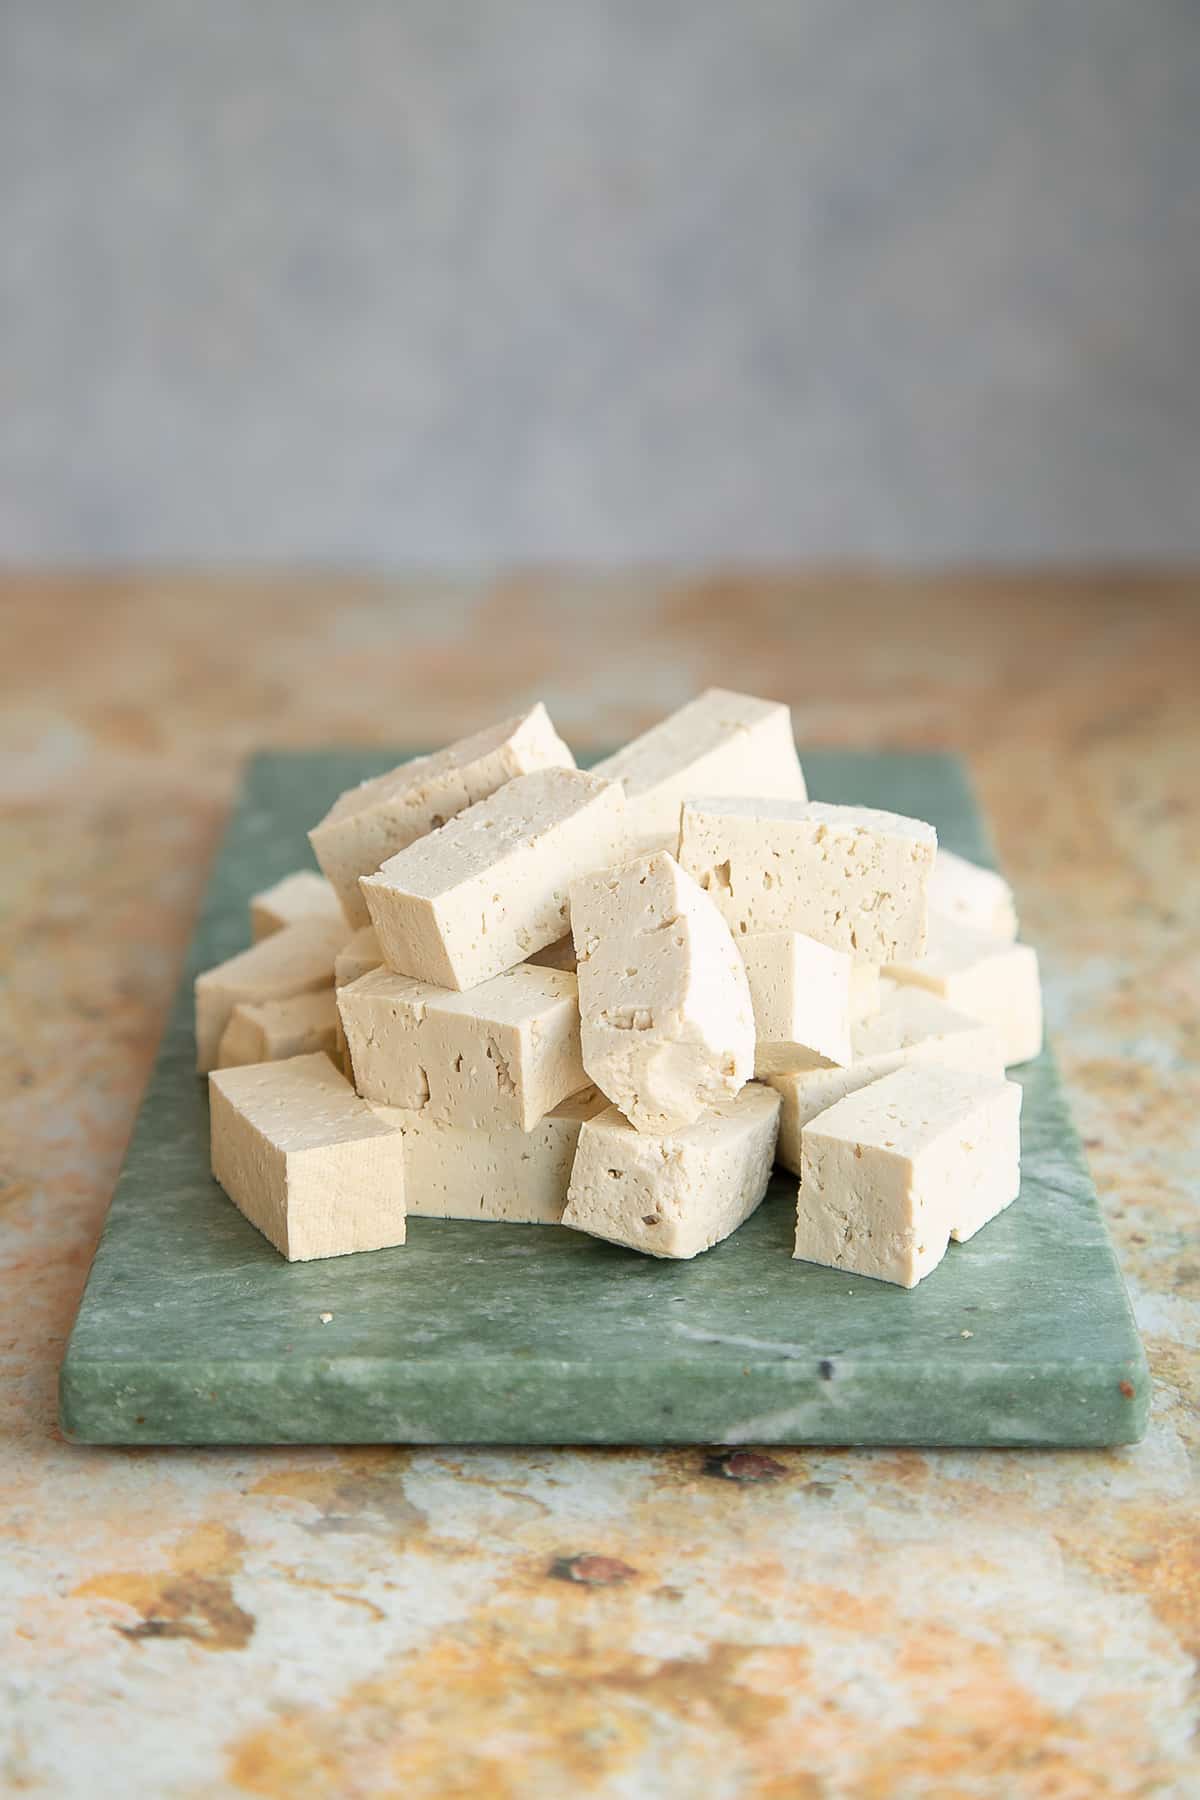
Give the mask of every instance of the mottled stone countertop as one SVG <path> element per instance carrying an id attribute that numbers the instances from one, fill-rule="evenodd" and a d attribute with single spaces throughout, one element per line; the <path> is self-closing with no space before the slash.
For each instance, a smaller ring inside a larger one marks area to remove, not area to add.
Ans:
<path id="1" fill-rule="evenodd" d="M 917 581 L 840 576 L 419 581 L 168 577 L 0 581 L 2 716 L 0 1259 L 0 1790 L 55 1795 L 521 1797 L 680 1795 L 708 1800 L 809 1800 L 810 1796 L 1181 1795 L 1200 1792 L 1193 1660 L 1200 1645 L 1200 1550 L 1194 1473 L 1200 1251 L 1193 1231 L 1200 1128 L 1200 580 L 1121 577 Z M 54 1425 L 57 1365 L 241 761 L 256 746 L 443 741 L 539 695 L 578 747 L 616 742 L 712 681 L 789 700 L 800 742 L 964 748 L 1046 976 L 1049 1019 L 1151 1360 L 1156 1399 L 1144 1444 L 1106 1453 L 774 1451 L 731 1458 L 694 1451 L 92 1451 L 65 1446 Z"/>

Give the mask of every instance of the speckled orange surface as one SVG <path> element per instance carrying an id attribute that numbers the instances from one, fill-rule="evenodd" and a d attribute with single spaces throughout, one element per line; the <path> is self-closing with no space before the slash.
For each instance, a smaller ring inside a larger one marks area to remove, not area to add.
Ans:
<path id="1" fill-rule="evenodd" d="M 1189 1795 L 1200 1791 L 1194 1659 L 1200 1647 L 1200 1537 L 1195 1474 L 1200 1252 L 1195 1231 L 1200 1134 L 1200 580 L 890 580 L 845 577 L 416 582 L 273 578 L 1 581 L 0 1244 L 0 1791 L 68 1796 L 404 1796 L 406 1800 L 675 1796 L 737 1800 L 975 1796 Z M 241 759 L 259 745 L 442 741 L 540 694 L 578 746 L 614 743 L 713 680 L 790 700 L 804 742 L 965 748 L 1046 975 L 1048 1014 L 1150 1355 L 1156 1392 L 1150 1436 L 1135 1449 L 1084 1453 L 747 1452 L 103 1451 L 67 1448 L 54 1427 L 56 1369 Z"/>

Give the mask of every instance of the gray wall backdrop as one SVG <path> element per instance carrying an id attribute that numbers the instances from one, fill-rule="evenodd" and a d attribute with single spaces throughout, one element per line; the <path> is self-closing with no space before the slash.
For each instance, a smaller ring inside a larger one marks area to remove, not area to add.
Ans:
<path id="1" fill-rule="evenodd" d="M 3 0 L 0 20 L 0 558 L 494 562 L 514 558 L 961 558 L 1178 557 L 1200 553 L 1200 6 L 1185 0 L 394 0 Z"/>

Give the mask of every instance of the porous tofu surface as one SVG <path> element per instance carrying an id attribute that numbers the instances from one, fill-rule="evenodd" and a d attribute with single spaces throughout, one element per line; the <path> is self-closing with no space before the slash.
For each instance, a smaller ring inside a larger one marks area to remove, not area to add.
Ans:
<path id="1" fill-rule="evenodd" d="M 283 927 L 237 955 L 197 976 L 195 984 L 197 1063 L 202 1073 L 216 1066 L 220 1042 L 235 1005 L 285 999 L 332 986 L 335 958 L 347 935 L 345 921 L 314 918 Z"/>
<path id="2" fill-rule="evenodd" d="M 728 927 L 711 900 L 666 852 L 658 852 L 571 882 L 570 903 L 578 972 L 583 1061 L 589 1077 L 639 1131 L 662 1133 L 687 1125 L 709 1107 L 734 1096 L 754 1073 L 754 1020 L 746 973 Z"/>
<path id="3" fill-rule="evenodd" d="M 217 1067 L 223 1068 L 280 1060 L 321 1052 L 335 1056 L 338 1048 L 338 1016 L 332 989 L 324 989 L 283 1000 L 254 1003 L 243 1002 L 235 1006 L 220 1042 Z"/>
<path id="4" fill-rule="evenodd" d="M 926 953 L 921 957 L 890 964 L 884 973 L 888 981 L 922 988 L 936 994 L 955 1009 L 983 1020 L 995 1029 L 1006 1067 L 1026 1061 L 1040 1053 L 1043 1040 L 1043 1012 L 1038 961 L 1035 949 L 957 924 L 944 917 L 932 917 Z"/>
<path id="5" fill-rule="evenodd" d="M 857 961 L 879 965 L 924 953 L 927 925 L 927 888 L 936 850 L 935 828 L 925 822 L 873 809 L 801 801 L 703 797 L 687 800 L 682 807 L 679 861 L 714 898 L 736 935 L 775 930 L 795 930 L 851 955 Z"/>
<path id="6" fill-rule="evenodd" d="M 656 1257 L 690 1259 L 731 1234 L 760 1204 L 770 1178 L 779 1111 L 779 1097 L 757 1083 L 749 1083 L 735 1099 L 724 1101 L 681 1130 L 660 1136 L 637 1132 L 615 1106 L 586 1121 L 581 1128 L 563 1224 Z"/>
<path id="7" fill-rule="evenodd" d="M 911 1288 L 941 1262 L 951 1237 L 966 1239 L 1016 1198 L 1019 1188 L 1021 1088 L 1012 1082 L 929 1064 L 902 1068 L 836 1103 L 804 1127 L 794 1256 Z"/>
<path id="8" fill-rule="evenodd" d="M 342 912 L 338 897 L 327 879 L 313 871 L 301 870 L 287 875 L 268 888 L 252 896 L 250 906 L 252 936 L 256 941 L 301 919 L 321 918 L 342 924 Z"/>
<path id="9" fill-rule="evenodd" d="M 1013 893 L 1009 883 L 995 871 L 974 863 L 939 845 L 928 890 L 930 912 L 958 924 L 1013 941 L 1017 938 L 1018 922 Z"/>
<path id="10" fill-rule="evenodd" d="M 756 933 L 737 939 L 752 996 L 756 1034 L 755 1073 L 758 1077 L 808 1067 L 822 1060 L 845 1066 L 852 1060 L 851 1029 L 853 1020 L 872 1005 L 872 982 L 855 983 L 856 966 L 848 953 L 830 948 L 798 932 Z M 860 965 L 868 977 L 876 972 L 868 965 Z"/>

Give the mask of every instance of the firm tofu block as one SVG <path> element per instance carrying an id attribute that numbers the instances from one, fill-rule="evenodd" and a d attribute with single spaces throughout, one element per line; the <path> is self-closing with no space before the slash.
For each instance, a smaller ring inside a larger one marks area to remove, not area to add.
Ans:
<path id="1" fill-rule="evenodd" d="M 884 982 L 887 995 L 879 1013 L 853 1024 L 851 1034 L 853 1059 L 847 1068 L 830 1064 L 766 1078 L 783 1100 L 777 1157 L 783 1166 L 799 1174 L 802 1126 L 843 1098 L 906 1065 L 936 1064 L 983 1074 L 997 1081 L 1003 1075 L 1003 1060 L 994 1030 L 983 1022 L 960 1015 L 931 993 L 915 988 L 903 988 Z"/>
<path id="2" fill-rule="evenodd" d="M 942 916 L 954 923 L 1013 941 L 1017 937 L 1018 923 L 1013 893 L 1007 881 L 997 872 L 972 863 L 939 845 L 928 890 L 930 913 Z"/>
<path id="3" fill-rule="evenodd" d="M 762 1201 L 770 1176 L 778 1122 L 779 1096 L 755 1082 L 749 1084 L 733 1099 L 722 1102 L 693 1123 L 663 1137 L 637 1132 L 615 1106 L 584 1122 L 581 1131 L 562 1224 L 657 1257 L 688 1259 L 708 1249 L 737 1229 Z"/>
<path id="4" fill-rule="evenodd" d="M 686 1126 L 710 1107 L 733 1097 L 754 1074 L 754 1019 L 746 974 L 728 927 L 711 900 L 666 852 L 658 852 L 570 883 L 570 905 L 578 971 L 583 1060 L 588 1076 L 640 1132 L 662 1133 Z"/>
<path id="5" fill-rule="evenodd" d="M 623 795 L 620 785 L 576 770 L 554 768 L 521 776 L 390 859 L 361 885 L 387 966 L 399 973 L 461 991 L 481 984 L 561 938 L 569 925 L 569 881 L 613 862 L 622 837 Z"/>
<path id="6" fill-rule="evenodd" d="M 529 711 L 466 738 L 434 754 L 413 759 L 394 770 L 346 791 L 309 835 L 317 859 L 335 889 L 350 925 L 357 927 L 368 923 L 367 907 L 358 885 L 360 876 L 374 873 L 390 857 L 495 791 L 511 778 L 549 767 L 573 768 L 573 755 L 557 734 L 541 702 Z"/>
<path id="7" fill-rule="evenodd" d="M 334 988 L 347 986 L 372 970 L 381 967 L 383 960 L 377 936 L 372 926 L 366 925 L 354 932 L 335 959 L 334 970 Z"/>
<path id="8" fill-rule="evenodd" d="M 755 1074 L 760 1077 L 811 1067 L 822 1060 L 845 1066 L 852 1061 L 851 1028 L 864 1000 L 864 990 L 853 981 L 856 967 L 848 953 L 834 949 L 798 932 L 778 931 L 750 935 L 738 939 L 753 1002 L 756 1037 Z"/>
<path id="9" fill-rule="evenodd" d="M 216 1066 L 220 1042 L 235 1006 L 241 1002 L 257 1003 L 287 999 L 333 986 L 334 959 L 346 938 L 345 920 L 307 919 L 284 927 L 242 952 L 198 976 L 195 983 L 197 1066 L 202 1073 Z"/>
<path id="10" fill-rule="evenodd" d="M 912 1288 L 942 1260 L 950 1238 L 966 1239 L 1018 1197 L 1021 1089 L 1016 1083 L 926 1064 L 904 1068 L 838 1102 L 804 1127 L 794 1256 L 800 1259 Z"/>
<path id="11" fill-rule="evenodd" d="M 936 850 L 936 832 L 929 824 L 888 812 L 819 803 L 737 798 L 688 800 L 682 809 L 680 862 L 709 891 L 737 935 L 774 930 L 799 931 L 862 962 L 881 965 L 924 953 L 927 924 L 927 888 Z"/>
<path id="12" fill-rule="evenodd" d="M 592 1087 L 558 1105 L 529 1132 L 508 1128 L 486 1131 L 472 1130 L 431 1119 L 423 1112 L 375 1105 L 373 1109 L 383 1122 L 404 1134 L 407 1210 L 413 1216 L 523 1223 L 559 1223 L 566 1203 L 570 1175 L 582 1123 L 608 1104 Z"/>
<path id="13" fill-rule="evenodd" d="M 303 1261 L 399 1245 L 405 1241 L 404 1139 L 389 1129 L 355 1093 L 325 1054 L 314 1054 L 283 1061 L 212 1072 L 209 1077 L 212 1167 L 215 1178 L 242 1213 L 290 1261 Z"/>
<path id="14" fill-rule="evenodd" d="M 592 772 L 621 782 L 626 794 L 627 855 L 662 849 L 677 853 L 681 801 L 693 795 L 751 794 L 804 800 L 806 789 L 794 742 L 789 709 L 783 705 L 713 687 L 594 767 Z"/>
<path id="15" fill-rule="evenodd" d="M 528 960 L 538 966 L 576 972 L 577 959 L 572 935 L 567 935 L 533 954 Z"/>
<path id="16" fill-rule="evenodd" d="M 423 1113 L 428 1118 L 471 1129 L 532 1129 L 545 1114 L 588 1084 L 581 1056 L 577 977 L 569 973 L 522 964 L 467 992 L 451 991 L 379 968 L 337 992 L 337 1000 L 358 1092 L 367 1099 Z"/>
<path id="17" fill-rule="evenodd" d="M 314 871 L 302 870 L 285 876 L 271 887 L 252 896 L 250 906 L 252 937 L 256 942 L 290 924 L 313 918 L 335 921 L 345 931 L 340 903 L 330 883 Z"/>
<path id="18" fill-rule="evenodd" d="M 995 1029 L 1006 1067 L 1026 1061 L 1040 1053 L 1043 1040 L 1043 1014 L 1037 954 L 1031 946 L 1014 943 L 936 917 L 931 920 L 929 940 L 924 957 L 890 964 L 884 974 L 889 981 L 930 991 L 960 1012 L 983 1020 Z"/>
<path id="19" fill-rule="evenodd" d="M 219 1045 L 217 1066 L 221 1069 L 262 1062 L 278 1061 L 321 1051 L 339 1060 L 338 1014 L 332 989 L 324 989 L 283 1000 L 238 1004 L 234 1008 Z"/>

